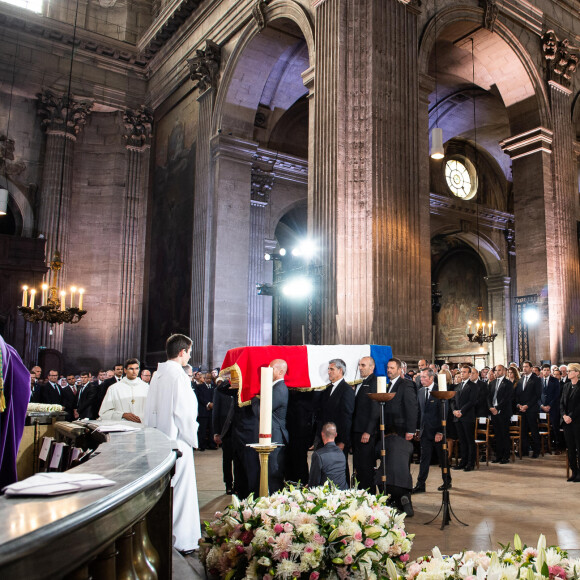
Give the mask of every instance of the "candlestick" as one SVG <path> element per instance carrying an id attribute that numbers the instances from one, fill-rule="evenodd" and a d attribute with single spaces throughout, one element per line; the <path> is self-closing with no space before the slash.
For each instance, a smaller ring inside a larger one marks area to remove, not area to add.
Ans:
<path id="1" fill-rule="evenodd" d="M 273 372 L 273 368 L 269 367 L 261 367 L 261 374 L 260 407 L 259 434 L 259 443 L 264 445 L 271 444 L 272 406 L 272 394 Z"/>
<path id="2" fill-rule="evenodd" d="M 440 373 L 439 375 L 438 373 L 438 385 L 439 391 L 443 391 L 441 392 L 447 391 L 447 384 L 446 380 L 447 378 L 445 374 L 444 373 Z"/>
<path id="3" fill-rule="evenodd" d="M 83 295 L 85 291 L 84 288 L 80 288 L 79 291 L 79 303 L 78 307 L 81 311 L 82 309 L 83 299 Z"/>
<path id="4" fill-rule="evenodd" d="M 23 291 L 22 306 L 25 307 L 27 306 L 28 300 L 28 286 L 24 285 L 23 287 Z"/>
<path id="5" fill-rule="evenodd" d="M 75 294 L 77 290 L 78 289 L 74 286 L 72 286 L 71 289 L 71 308 L 75 307 L 74 306 L 74 300 Z"/>
<path id="6" fill-rule="evenodd" d="M 41 287 L 42 289 L 42 306 L 45 306 L 47 303 L 47 295 L 48 285 L 49 284 L 43 283 Z"/>
<path id="7" fill-rule="evenodd" d="M 65 291 L 61 291 L 60 293 L 61 299 L 61 311 L 67 310 L 66 309 L 66 303 L 65 299 L 66 297 L 66 293 Z"/>
<path id="8" fill-rule="evenodd" d="M 30 294 L 30 300 L 29 307 L 32 309 L 34 309 L 35 297 L 36 291 L 35 289 L 31 289 Z"/>
<path id="9" fill-rule="evenodd" d="M 378 376 L 377 379 L 377 393 L 386 393 L 386 377 L 382 376 Z"/>

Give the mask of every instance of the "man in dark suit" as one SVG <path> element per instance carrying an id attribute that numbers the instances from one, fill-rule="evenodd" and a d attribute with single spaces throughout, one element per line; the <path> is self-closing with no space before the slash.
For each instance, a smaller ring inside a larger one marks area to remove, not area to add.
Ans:
<path id="1" fill-rule="evenodd" d="M 478 388 L 476 384 L 469 380 L 471 372 L 471 366 L 467 364 L 462 364 L 460 368 L 461 383 L 457 385 L 456 393 L 455 397 L 451 400 L 451 406 L 460 442 L 460 447 L 461 459 L 459 464 L 452 469 L 462 469 L 465 471 L 473 471 L 475 464 L 476 456 L 475 433 L 475 409 L 477 402 L 478 392 Z"/>
<path id="2" fill-rule="evenodd" d="M 559 435 L 560 411 L 560 394 L 561 390 L 559 381 L 551 375 L 551 369 L 549 364 L 543 364 L 541 370 L 541 375 L 540 379 L 542 384 L 542 390 L 540 404 L 540 411 L 549 415 L 551 431 L 550 435 L 552 444 L 557 447 Z"/>
<path id="3" fill-rule="evenodd" d="M 214 402 L 212 421 L 213 438 L 216 444 L 222 446 L 222 465 L 223 477 L 226 488 L 226 494 L 231 495 L 234 489 L 233 466 L 232 420 L 233 418 L 235 401 L 233 397 L 228 396 L 216 388 L 214 395 Z M 218 377 L 217 386 L 224 380 Z"/>
<path id="4" fill-rule="evenodd" d="M 524 361 L 522 368 L 522 376 L 518 382 L 515 393 L 515 398 L 516 406 L 521 416 L 522 426 L 522 447 L 523 455 L 528 455 L 529 443 L 528 433 L 531 433 L 532 451 L 533 451 L 532 458 L 539 458 L 540 446 L 540 442 L 538 424 L 538 419 L 542 390 L 542 384 L 540 378 L 532 372 L 532 365 L 530 361 Z"/>
<path id="5" fill-rule="evenodd" d="M 70 421 L 74 420 L 74 410 L 76 407 L 77 395 L 76 378 L 74 374 L 69 374 L 66 378 L 67 385 L 61 388 L 62 404 L 64 407 L 67 414 L 66 420 Z"/>
<path id="6" fill-rule="evenodd" d="M 352 417 L 354 412 L 355 400 L 354 390 L 343 378 L 346 371 L 346 363 L 340 359 L 329 360 L 328 373 L 330 383 L 321 396 L 317 424 L 317 434 L 321 433 L 323 424 L 333 422 L 337 428 L 336 445 L 344 453 L 346 460 L 346 478 L 349 482 L 348 455 L 352 425 Z M 315 445 L 316 449 L 322 447 L 323 444 L 318 434 L 318 439 Z"/>
<path id="7" fill-rule="evenodd" d="M 90 375 L 86 370 L 80 373 L 81 385 L 78 391 L 77 399 L 75 408 L 73 412 L 75 419 L 96 419 L 98 412 L 96 409 L 95 401 L 98 395 L 98 387 L 94 385 L 90 382 Z"/>
<path id="8" fill-rule="evenodd" d="M 495 450 L 496 456 L 492 463 L 496 463 L 505 464 L 509 463 L 510 447 L 509 425 L 512 411 L 513 395 L 513 384 L 506 377 L 506 370 L 504 366 L 497 364 L 494 370 L 496 377 L 490 384 L 488 395 L 488 407 L 491 414 L 491 420 L 495 437 L 496 448 Z"/>
<path id="9" fill-rule="evenodd" d="M 375 472 L 376 458 L 375 449 L 379 425 L 380 405 L 368 396 L 369 393 L 376 393 L 377 387 L 377 381 L 374 373 L 375 361 L 371 356 L 360 358 L 359 365 L 360 376 L 363 380 L 355 389 L 355 404 L 352 423 L 352 438 L 353 466 L 360 489 L 368 489 L 375 493 Z"/>
<path id="10" fill-rule="evenodd" d="M 470 381 L 475 384 L 477 389 L 477 399 L 475 409 L 475 417 L 489 417 L 488 393 L 489 387 L 488 383 L 484 381 L 480 378 L 480 374 L 476 368 L 472 367 L 470 374 Z"/>
<path id="11" fill-rule="evenodd" d="M 269 490 L 271 494 L 281 490 L 284 485 L 284 467 L 285 451 L 289 441 L 288 432 L 286 428 L 286 419 L 288 403 L 288 389 L 284 381 L 284 377 L 287 372 L 287 363 L 281 359 L 276 359 L 271 362 L 269 366 L 273 368 L 272 416 L 272 443 L 278 443 L 283 445 L 275 450 L 270 454 L 268 466 L 269 476 Z"/>
<path id="12" fill-rule="evenodd" d="M 198 403 L 198 414 L 197 418 L 198 424 L 198 447 L 199 451 L 204 451 L 209 448 L 215 449 L 215 444 L 211 433 L 213 401 L 214 397 L 214 387 L 212 381 L 212 376 L 209 372 L 204 375 L 204 379 L 201 383 L 196 383 L 193 387 Z"/>
<path id="13" fill-rule="evenodd" d="M 328 480 L 334 483 L 338 489 L 345 490 L 349 488 L 346 477 L 346 459 L 344 455 L 334 442 L 337 435 L 336 425 L 330 422 L 323 425 L 320 436 L 324 445 L 312 453 L 310 474 L 308 482 L 309 487 L 314 487 L 324 485 Z"/>
<path id="14" fill-rule="evenodd" d="M 435 373 L 431 368 L 421 370 L 421 382 L 422 386 L 418 394 L 418 400 L 420 415 L 418 437 L 419 435 L 421 453 L 419 474 L 413 493 L 421 493 L 426 491 L 426 481 L 428 477 L 433 450 L 435 448 L 442 471 L 443 482 L 439 490 L 451 488 L 451 478 L 450 473 L 443 473 L 444 459 L 442 445 L 443 436 L 442 419 L 442 401 L 432 395 L 432 391 L 438 391 L 438 387 L 435 383 Z"/>
<path id="15" fill-rule="evenodd" d="M 324 394 L 319 391 L 314 392 L 302 389 L 289 389 L 288 405 L 286 423 L 289 439 L 289 443 L 285 453 L 285 481 L 307 483 L 309 478 L 308 451 L 314 440 L 315 418 L 315 411 L 318 407 L 317 401 Z"/>
<path id="16" fill-rule="evenodd" d="M 105 380 L 99 385 L 97 385 L 96 393 L 94 399 L 94 406 L 95 408 L 94 413 L 95 417 L 97 417 L 101 406 L 105 396 L 109 387 L 122 379 L 123 375 L 124 366 L 120 363 L 114 365 L 114 376 Z"/>
<path id="17" fill-rule="evenodd" d="M 46 382 L 41 386 L 39 394 L 39 402 L 47 404 L 62 404 L 61 388 L 58 384 L 58 371 L 54 370 L 50 370 L 48 373 Z"/>

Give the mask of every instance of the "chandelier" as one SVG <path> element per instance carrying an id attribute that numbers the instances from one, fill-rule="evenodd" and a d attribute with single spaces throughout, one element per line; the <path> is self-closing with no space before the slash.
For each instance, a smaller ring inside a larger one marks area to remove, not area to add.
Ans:
<path id="1" fill-rule="evenodd" d="M 59 251 L 55 251 L 50 266 L 50 277 L 51 285 L 42 283 L 40 293 L 33 287 L 23 285 L 22 305 L 17 308 L 26 321 L 34 323 L 45 322 L 51 325 L 67 323 L 78 323 L 87 311 L 83 309 L 83 303 L 84 289 L 71 286 L 68 296 L 66 290 L 58 288 L 58 277 L 63 265 Z M 67 297 L 70 305 L 67 308 Z M 52 334 L 52 327 L 50 333 Z"/>
<path id="2" fill-rule="evenodd" d="M 493 342 L 497 336 L 495 330 L 496 320 L 487 323 L 483 321 L 483 306 L 477 306 L 479 319 L 474 328 L 471 319 L 468 322 L 467 336 L 470 342 L 482 345 L 485 343 Z"/>

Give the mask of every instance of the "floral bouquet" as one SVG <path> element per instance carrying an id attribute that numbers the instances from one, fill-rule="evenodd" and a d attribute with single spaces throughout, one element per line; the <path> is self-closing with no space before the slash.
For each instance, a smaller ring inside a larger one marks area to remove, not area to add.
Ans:
<path id="1" fill-rule="evenodd" d="M 306 580 L 402 578 L 409 558 L 413 535 L 406 535 L 403 522 L 405 515 L 386 505 L 387 496 L 375 496 L 360 490 L 341 491 L 328 483 L 321 487 L 310 489 L 288 487 L 272 496 L 255 499 L 251 496 L 241 502 L 234 496 L 232 504 L 223 513 L 217 512 L 215 521 L 205 522 L 205 530 L 200 545 L 200 559 L 210 576 L 229 580 L 246 579 L 297 579 Z"/>
<path id="2" fill-rule="evenodd" d="M 421 557 L 407 566 L 406 580 L 457 580 L 461 579 L 472 580 L 539 580 L 543 578 L 554 580 L 578 579 L 580 574 L 580 559 L 567 559 L 567 553 L 558 547 L 550 547 L 546 549 L 546 539 L 541 534 L 536 548 L 523 546 L 517 533 L 514 538 L 514 548 L 510 549 L 509 544 L 496 551 L 481 552 L 467 551 L 448 557 L 442 555 L 437 547 L 433 549 L 432 556 Z"/>

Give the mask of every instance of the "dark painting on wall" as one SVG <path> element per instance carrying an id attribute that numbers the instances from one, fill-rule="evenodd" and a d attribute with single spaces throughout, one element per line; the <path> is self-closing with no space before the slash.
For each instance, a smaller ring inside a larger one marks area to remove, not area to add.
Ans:
<path id="1" fill-rule="evenodd" d="M 436 319 L 437 330 L 436 339 L 436 353 L 441 355 L 448 354 L 473 352 L 474 346 L 466 338 L 467 320 L 477 321 L 477 308 L 481 291 L 482 305 L 487 306 L 487 291 L 484 279 L 486 275 L 484 265 L 473 251 L 453 251 L 447 258 L 443 258 L 442 262 L 438 269 L 435 281 L 439 283 L 439 289 L 442 293 L 441 300 L 441 309 Z"/>
<path id="2" fill-rule="evenodd" d="M 190 334 L 190 310 L 193 225 L 194 176 L 195 172 L 195 142 L 188 149 L 185 144 L 183 123 L 177 123 L 172 130 L 167 141 L 167 163 L 163 166 L 156 166 L 155 170 L 151 209 L 152 215 L 151 225 L 149 293 L 147 341 L 147 352 L 164 351 L 166 338 L 173 333 Z"/>

